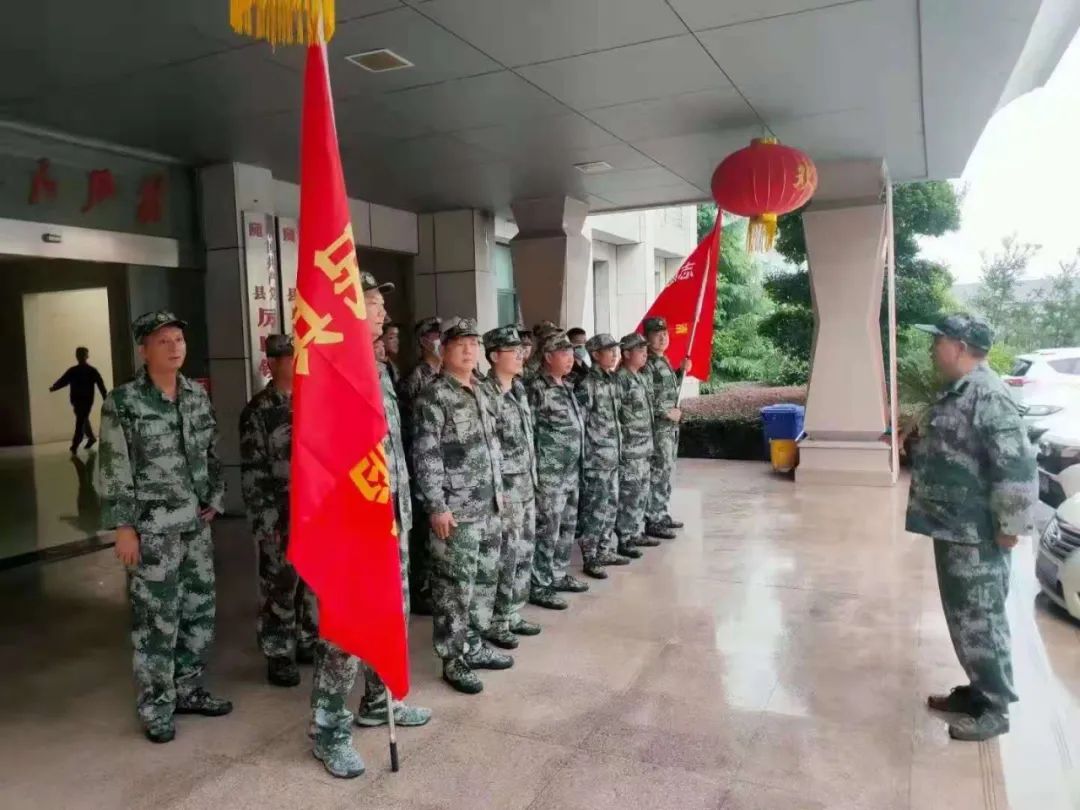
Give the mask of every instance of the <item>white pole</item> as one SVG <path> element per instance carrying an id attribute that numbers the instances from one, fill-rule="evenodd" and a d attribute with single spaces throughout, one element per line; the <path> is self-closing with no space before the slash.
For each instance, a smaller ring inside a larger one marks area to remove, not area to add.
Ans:
<path id="1" fill-rule="evenodd" d="M 886 266 L 888 295 L 889 381 L 890 416 L 891 472 L 893 485 L 899 480 L 899 412 L 897 362 L 897 331 L 894 242 L 893 197 L 890 177 L 886 167 L 885 171 L 886 205 Z"/>
<path id="2" fill-rule="evenodd" d="M 387 701 L 388 721 L 389 739 L 391 763 L 391 771 L 395 773 L 399 771 L 399 765 L 394 712 L 395 705 L 395 701 L 388 688 L 387 691 Z"/>

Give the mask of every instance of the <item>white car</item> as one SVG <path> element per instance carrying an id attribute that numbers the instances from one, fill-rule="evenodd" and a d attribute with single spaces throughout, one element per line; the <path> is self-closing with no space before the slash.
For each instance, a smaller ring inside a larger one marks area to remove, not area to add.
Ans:
<path id="1" fill-rule="evenodd" d="M 1041 500 L 1052 508 L 1057 508 L 1071 493 L 1064 484 L 1063 477 L 1069 469 L 1077 469 L 1076 476 L 1080 474 L 1080 403 L 1080 389 L 1072 395 L 1072 402 L 1068 402 L 1069 397 L 1059 397 L 1058 401 L 1062 403 L 1057 405 L 1027 405 L 1026 421 L 1041 433 L 1037 441 L 1039 481 L 1039 495 Z"/>
<path id="2" fill-rule="evenodd" d="M 1073 618 L 1080 619 L 1080 494 L 1074 494 L 1062 503 L 1043 531 L 1037 548 L 1036 573 L 1040 586 L 1048 598 L 1069 612 Z M 1080 488 L 1080 475 L 1065 477 L 1077 479 L 1066 483 Z M 1080 467 L 1073 466 L 1073 470 L 1080 472 Z"/>
<path id="3" fill-rule="evenodd" d="M 1080 348 L 1052 348 L 1017 356 L 1008 375 L 1002 377 L 1009 386 L 1015 388 L 1018 401 L 1025 403 L 1060 404 L 1060 400 L 1075 397 L 1080 390 Z"/>

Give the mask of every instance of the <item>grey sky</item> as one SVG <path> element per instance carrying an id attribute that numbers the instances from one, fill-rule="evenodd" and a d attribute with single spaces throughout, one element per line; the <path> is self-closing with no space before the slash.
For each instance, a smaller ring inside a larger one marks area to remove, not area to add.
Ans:
<path id="1" fill-rule="evenodd" d="M 1000 245 L 1002 237 L 1015 232 L 1020 240 L 1041 244 L 1043 249 L 1029 268 L 1028 277 L 1035 278 L 1055 273 L 1059 260 L 1071 258 L 1080 246 L 1080 159 L 1074 150 L 1080 141 L 1080 35 L 1071 44 L 1045 86 L 1018 99 L 997 112 L 989 122 L 967 164 L 960 182 L 967 189 L 962 206 L 962 223 L 959 232 L 923 241 L 923 254 L 948 265 L 959 283 L 979 280 L 980 252 L 992 252 Z"/>

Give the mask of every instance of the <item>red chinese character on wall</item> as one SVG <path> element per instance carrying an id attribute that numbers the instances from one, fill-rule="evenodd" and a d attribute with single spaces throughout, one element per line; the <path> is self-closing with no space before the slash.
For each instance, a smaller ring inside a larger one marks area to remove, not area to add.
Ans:
<path id="1" fill-rule="evenodd" d="M 260 238 L 264 238 L 264 233 L 263 224 L 259 222 L 250 222 L 248 232 L 249 237 Z"/>
<path id="2" fill-rule="evenodd" d="M 258 327 L 268 327 L 273 328 L 276 324 L 276 313 L 274 309 L 260 308 L 259 311 Z"/>
<path id="3" fill-rule="evenodd" d="M 137 208 L 137 221 L 142 224 L 149 224 L 158 223 L 162 220 L 163 212 L 163 197 L 166 180 L 164 173 L 158 173 L 144 178 L 141 183 L 139 191 L 139 198 Z"/>
<path id="4" fill-rule="evenodd" d="M 260 338 L 260 349 L 264 354 L 266 351 L 266 347 L 268 336 L 263 334 Z"/>
<path id="5" fill-rule="evenodd" d="M 99 204 L 115 196 L 116 192 L 115 181 L 111 172 L 107 170 L 90 170 L 88 177 L 88 193 L 86 202 L 81 209 L 81 213 L 86 213 Z"/>
<path id="6" fill-rule="evenodd" d="M 288 242 L 296 242 L 296 232 L 295 228 L 289 227 L 284 227 L 282 233 L 282 237 L 283 241 Z"/>
<path id="7" fill-rule="evenodd" d="M 50 175 L 50 160 L 41 158 L 37 163 L 37 168 L 32 176 L 29 204 L 34 205 L 44 199 L 51 200 L 55 199 L 59 185 Z"/>
<path id="8" fill-rule="evenodd" d="M 268 359 L 264 357 L 260 363 L 259 368 L 260 374 L 265 377 L 270 377 L 271 375 Z"/>

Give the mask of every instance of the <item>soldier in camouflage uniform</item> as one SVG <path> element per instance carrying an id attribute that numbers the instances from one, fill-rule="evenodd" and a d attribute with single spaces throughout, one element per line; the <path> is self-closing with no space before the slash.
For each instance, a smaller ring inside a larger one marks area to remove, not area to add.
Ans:
<path id="1" fill-rule="evenodd" d="M 483 340 L 491 370 L 484 384 L 496 408 L 498 433 L 502 458 L 503 489 L 506 497 L 502 523 L 503 542 L 492 622 L 485 639 L 505 650 L 518 647 L 517 635 L 537 635 L 542 628 L 520 617 L 520 611 L 527 601 L 535 542 L 535 519 L 536 460 L 531 412 L 524 386 L 519 378 L 523 360 L 522 343 L 518 330 L 513 326 L 504 326 L 485 333 Z"/>
<path id="2" fill-rule="evenodd" d="M 629 560 L 617 554 L 614 534 L 619 495 L 619 472 L 622 437 L 619 411 L 620 397 L 614 370 L 618 361 L 618 343 L 612 335 L 601 333 L 589 339 L 586 344 L 592 363 L 584 378 L 576 385 L 585 420 L 585 444 L 579 515 L 579 531 L 585 574 L 598 579 L 608 578 L 603 566 L 628 564 Z"/>
<path id="3" fill-rule="evenodd" d="M 965 715 L 949 725 L 952 738 L 979 742 L 1009 731 L 1008 706 L 1018 699 L 1013 686 L 1009 628 L 1005 605 L 1009 587 L 1011 551 L 1031 525 L 1032 509 L 1038 498 L 1035 459 L 1018 406 L 985 360 L 992 343 L 992 331 L 985 321 L 963 314 L 948 316 L 936 326 L 918 327 L 935 335 L 932 357 L 947 385 L 928 414 L 926 432 L 919 444 L 912 473 L 906 530 L 933 538 L 939 588 L 950 636 L 969 683 L 927 700 L 932 709 Z"/>
<path id="4" fill-rule="evenodd" d="M 522 355 L 523 367 L 522 374 L 524 371 L 524 366 L 528 364 L 534 352 L 535 340 L 531 331 L 519 329 L 518 331 L 522 344 Z"/>
<path id="5" fill-rule="evenodd" d="M 549 336 L 561 330 L 551 321 L 542 320 L 532 330 L 533 339 L 535 344 L 533 351 L 524 364 L 522 375 L 523 381 L 526 385 L 539 373 L 543 360 L 543 353 L 542 348 L 544 343 Z"/>
<path id="6" fill-rule="evenodd" d="M 174 714 L 226 715 L 233 709 L 230 702 L 210 695 L 201 685 L 206 657 L 214 636 L 215 582 L 210 522 L 223 510 L 224 486 L 216 450 L 217 434 L 215 414 L 205 390 L 178 372 L 186 359 L 185 323 L 169 311 L 142 314 L 133 324 L 133 335 L 144 364 L 132 381 L 116 388 L 104 399 L 96 487 L 100 497 L 102 529 L 116 531 L 115 555 L 128 567 L 128 593 L 132 609 L 132 633 L 138 714 L 148 739 L 161 744 L 175 738 Z"/>
<path id="7" fill-rule="evenodd" d="M 672 539 L 676 536 L 673 530 L 682 527 L 682 523 L 674 520 L 668 511 L 678 447 L 679 423 L 681 419 L 681 411 L 678 406 L 682 377 L 690 368 L 690 358 L 684 359 L 679 375 L 674 371 L 664 353 L 670 342 L 666 321 L 660 317 L 651 317 L 644 320 L 643 329 L 649 348 L 649 354 L 644 373 L 649 384 L 654 410 L 654 448 L 650 477 L 650 499 L 646 514 L 646 534 L 655 538 Z"/>
<path id="8" fill-rule="evenodd" d="M 272 381 L 247 404 L 240 417 L 240 447 L 242 462 L 242 487 L 247 514 L 257 546 L 260 593 L 257 633 L 260 648 L 267 659 L 268 681 L 275 686 L 292 687 L 301 683 L 296 663 L 312 663 L 317 635 L 317 604 L 314 594 L 303 582 L 286 558 L 289 526 L 289 474 L 291 453 L 293 362 L 293 341 L 288 335 L 276 334 L 267 338 L 266 351 Z"/>
<path id="9" fill-rule="evenodd" d="M 438 375 L 441 365 L 440 351 L 441 321 L 436 316 L 418 320 L 414 331 L 421 356 L 419 361 L 407 377 L 398 385 L 399 407 L 402 419 L 402 433 L 405 445 L 407 465 L 411 465 L 412 426 L 414 405 L 421 390 Z M 420 615 L 431 615 L 430 576 L 430 561 L 428 545 L 429 529 L 425 521 L 420 521 L 420 525 L 414 526 L 409 534 L 410 574 L 410 588 L 413 595 L 412 602 L 413 611 Z M 412 496 L 412 511 L 422 513 L 423 508 L 413 491 Z"/>
<path id="10" fill-rule="evenodd" d="M 354 685 L 358 672 L 363 669 L 365 677 L 365 694 L 355 717 L 356 725 L 367 727 L 388 724 L 389 702 L 385 687 L 372 669 L 358 659 L 321 638 L 317 648 L 311 700 L 313 719 L 314 755 L 333 776 L 352 779 L 364 773 L 364 761 L 353 747 L 351 736 L 353 715 L 346 706 L 346 700 Z M 407 530 L 400 527 L 411 524 L 411 509 L 408 505 L 408 476 L 404 466 L 399 419 L 389 375 L 384 366 L 379 364 L 380 383 L 389 431 L 383 446 L 387 457 L 388 476 L 398 524 L 406 621 L 408 616 L 408 577 Z M 381 327 L 386 318 L 384 294 L 394 290 L 394 284 L 379 284 L 369 272 L 362 272 L 361 282 L 367 319 L 375 341 L 381 340 Z M 394 720 L 401 726 L 421 726 L 430 720 L 431 710 L 394 702 Z"/>
<path id="11" fill-rule="evenodd" d="M 533 417 L 538 472 L 536 542 L 529 600 L 532 604 L 551 609 L 566 609 L 567 603 L 556 591 L 581 592 L 588 590 L 588 585 L 567 574 L 577 521 L 579 486 L 584 449 L 584 418 L 575 394 L 565 380 L 573 365 L 573 349 L 564 332 L 558 331 L 546 337 L 541 347 L 542 367 L 526 385 Z"/>
<path id="12" fill-rule="evenodd" d="M 640 558 L 641 553 L 635 546 L 658 546 L 660 541 L 644 536 L 645 512 L 649 497 L 651 459 L 653 452 L 653 408 L 650 398 L 648 384 L 642 372 L 647 359 L 647 343 L 642 335 L 633 331 L 621 339 L 622 363 L 615 376 L 620 396 L 619 407 L 622 435 L 619 480 L 619 505 L 616 526 L 619 554 Z"/>
<path id="13" fill-rule="evenodd" d="M 459 319 L 443 332 L 443 367 L 439 376 L 421 391 L 416 405 L 413 462 L 418 492 L 431 526 L 433 633 L 434 649 L 443 662 L 443 679 L 454 688 L 469 695 L 481 692 L 483 685 L 473 669 L 507 669 L 514 659 L 491 648 L 481 638 L 489 632 L 497 584 L 502 541 L 501 514 L 504 497 L 494 403 L 472 375 L 479 357 L 479 333 L 472 319 Z"/>

